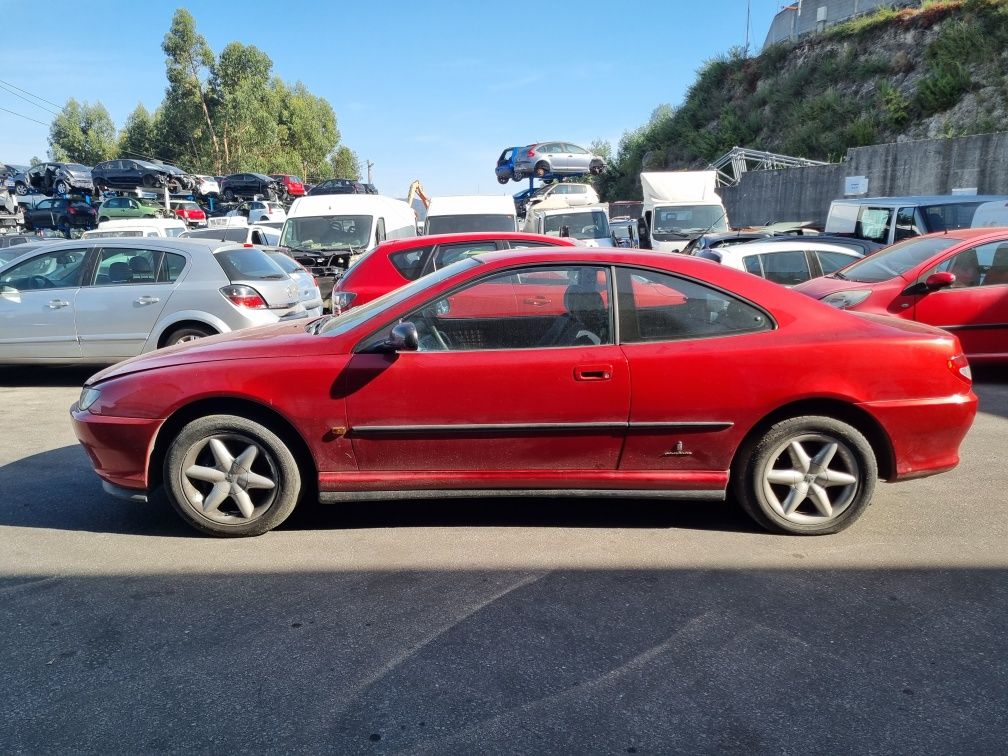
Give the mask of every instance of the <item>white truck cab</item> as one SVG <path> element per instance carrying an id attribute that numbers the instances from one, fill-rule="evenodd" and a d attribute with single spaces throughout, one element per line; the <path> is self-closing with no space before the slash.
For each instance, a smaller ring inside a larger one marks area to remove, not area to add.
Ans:
<path id="1" fill-rule="evenodd" d="M 425 234 L 430 235 L 448 233 L 487 232 L 513 232 L 517 230 L 516 211 L 513 198 L 507 195 L 463 195 L 461 196 L 445 196 L 431 198 L 425 222 Z"/>
<path id="2" fill-rule="evenodd" d="M 646 248 L 648 241 L 652 250 L 668 252 L 680 252 L 692 238 L 705 233 L 725 232 L 729 230 L 727 213 L 716 191 L 716 171 L 698 171 L 644 172 L 640 173 L 643 195 L 643 216 L 641 227 L 641 246 Z"/>

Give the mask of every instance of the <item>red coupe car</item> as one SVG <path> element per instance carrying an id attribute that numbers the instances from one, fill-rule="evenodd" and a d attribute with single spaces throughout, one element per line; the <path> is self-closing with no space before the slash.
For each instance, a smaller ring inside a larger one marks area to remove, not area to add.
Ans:
<path id="1" fill-rule="evenodd" d="M 810 280 L 793 289 L 842 309 L 891 315 L 940 327 L 957 334 L 969 359 L 976 363 L 1008 362 L 1008 229 L 1004 228 L 963 229 L 917 237 L 894 245 L 827 276 Z"/>
<path id="2" fill-rule="evenodd" d="M 356 261 L 337 282 L 332 293 L 333 310 L 339 312 L 361 305 L 398 287 L 465 257 L 497 250 L 551 246 L 575 246 L 574 242 L 566 238 L 516 232 L 477 232 L 423 236 L 385 242 L 379 245 Z"/>
<path id="3" fill-rule="evenodd" d="M 865 511 L 878 478 L 895 481 L 939 473 L 957 465 L 959 445 L 977 412 L 969 368 L 954 334 L 900 319 L 843 312 L 757 277 L 695 258 L 616 250 L 538 250 L 500 252 L 465 258 L 339 316 L 254 329 L 208 338 L 125 361 L 91 377 L 71 410 L 76 433 L 109 492 L 139 500 L 160 487 L 183 519 L 202 531 L 221 536 L 258 535 L 280 525 L 303 496 L 331 502 L 365 498 L 590 494 L 718 500 L 731 493 L 758 523 L 778 533 L 819 534 L 840 531 Z"/>

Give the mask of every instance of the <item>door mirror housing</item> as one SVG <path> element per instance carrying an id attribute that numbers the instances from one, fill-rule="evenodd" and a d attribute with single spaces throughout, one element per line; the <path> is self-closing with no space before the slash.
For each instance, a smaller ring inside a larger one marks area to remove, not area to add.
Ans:
<path id="1" fill-rule="evenodd" d="M 388 352 L 417 351 L 419 347 L 419 337 L 417 329 L 414 323 L 407 321 L 396 324 L 391 328 L 388 339 L 381 346 L 381 350 Z"/>
<path id="2" fill-rule="evenodd" d="M 942 271 L 931 274 L 927 277 L 924 283 L 928 291 L 935 291 L 952 286 L 956 281 L 956 275 L 947 271 Z"/>

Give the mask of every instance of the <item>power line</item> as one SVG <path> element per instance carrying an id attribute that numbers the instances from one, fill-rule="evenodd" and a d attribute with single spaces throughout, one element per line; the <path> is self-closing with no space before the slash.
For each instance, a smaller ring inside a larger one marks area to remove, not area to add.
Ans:
<path id="1" fill-rule="evenodd" d="M 5 84 L 19 91 L 43 102 L 45 102 L 57 108 L 63 107 L 58 104 L 41 97 L 10 83 L 0 79 L 0 83 Z"/>
<path id="2" fill-rule="evenodd" d="M 0 108 L 0 112 L 1 111 L 15 115 L 30 121 L 32 121 L 41 125 L 46 126 L 51 125 L 44 122 L 38 120 L 10 110 L 4 108 Z"/>
<path id="3" fill-rule="evenodd" d="M 0 82 L 0 89 L 21 99 L 29 103 L 54 115 L 59 115 L 59 113 L 24 96 L 13 91 Z"/>

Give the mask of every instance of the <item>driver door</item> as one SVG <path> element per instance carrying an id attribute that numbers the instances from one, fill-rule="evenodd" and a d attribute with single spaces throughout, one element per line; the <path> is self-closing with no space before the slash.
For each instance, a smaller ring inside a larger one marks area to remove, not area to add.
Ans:
<path id="1" fill-rule="evenodd" d="M 20 360 L 60 360 L 79 359 L 82 355 L 75 324 L 75 305 L 81 278 L 86 266 L 87 250 L 65 250 L 38 253 L 7 270 L 0 279 L 0 362 L 14 362 Z"/>
<path id="2" fill-rule="evenodd" d="M 568 265 L 509 272 L 477 282 L 401 317 L 418 326 L 420 350 L 386 355 L 372 349 L 387 335 L 387 327 L 365 340 L 341 377 L 341 394 L 346 396 L 350 435 L 359 469 L 393 482 L 404 471 L 426 471 L 426 475 L 410 475 L 407 485 L 437 488 L 497 487 L 505 480 L 511 485 L 534 487 L 577 486 L 596 487 L 606 471 L 615 470 L 624 438 L 630 403 L 629 373 L 625 357 L 613 341 L 607 268 L 596 266 Z M 553 292 L 527 291 L 517 298 L 511 292 L 522 275 L 562 274 L 580 294 L 570 302 L 594 302 L 591 313 L 553 315 L 521 302 L 535 297 L 552 298 Z M 601 277 L 606 293 L 579 289 L 576 281 L 593 281 Z M 589 327 L 600 333 L 587 337 Z"/>

